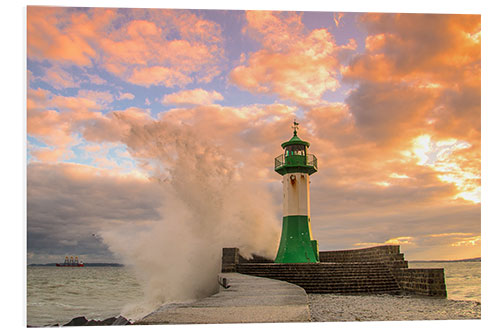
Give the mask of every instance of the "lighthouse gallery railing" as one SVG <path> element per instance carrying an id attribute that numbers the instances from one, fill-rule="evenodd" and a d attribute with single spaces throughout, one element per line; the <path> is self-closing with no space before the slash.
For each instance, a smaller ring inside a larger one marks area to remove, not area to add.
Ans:
<path id="1" fill-rule="evenodd" d="M 317 169 L 317 158 L 312 154 L 307 154 L 306 157 L 306 165 L 312 166 Z M 275 169 L 285 164 L 285 157 L 283 153 L 275 158 Z"/>

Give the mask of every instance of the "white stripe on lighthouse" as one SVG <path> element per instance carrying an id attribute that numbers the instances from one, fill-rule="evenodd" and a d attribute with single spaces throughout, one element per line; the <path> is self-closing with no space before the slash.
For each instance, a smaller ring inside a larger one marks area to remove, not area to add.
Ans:
<path id="1" fill-rule="evenodd" d="M 309 175 L 306 173 L 291 173 L 283 175 L 283 191 L 284 195 L 283 206 L 283 216 L 290 216 L 295 215 L 310 216 L 309 180 Z"/>

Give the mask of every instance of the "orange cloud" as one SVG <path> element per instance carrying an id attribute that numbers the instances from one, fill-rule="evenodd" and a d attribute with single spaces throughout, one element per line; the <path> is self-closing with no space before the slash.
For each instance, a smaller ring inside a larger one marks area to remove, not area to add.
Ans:
<path id="1" fill-rule="evenodd" d="M 356 243 L 355 246 L 365 246 L 367 247 L 385 245 L 404 245 L 413 244 L 413 237 L 406 236 L 403 236 L 399 237 L 393 238 L 381 243 L 369 242 Z"/>
<path id="2" fill-rule="evenodd" d="M 304 26 L 301 19 L 301 15 L 293 12 L 252 11 L 247 11 L 246 14 L 247 25 L 244 29 L 245 32 L 254 38 L 260 41 L 264 48 L 276 51 L 285 50 L 291 47 L 296 42 L 303 38 L 304 30 Z"/>
<path id="3" fill-rule="evenodd" d="M 67 88 L 74 87 L 78 87 L 82 83 L 72 77 L 72 75 L 65 70 L 59 66 L 53 66 L 47 69 L 44 74 L 41 78 L 42 79 L 47 82 L 53 87 L 57 89 Z"/>
<path id="4" fill-rule="evenodd" d="M 41 61 L 46 60 L 56 63 L 88 66 L 95 64 L 131 83 L 148 86 L 155 84 L 183 86 L 191 81 L 190 75 L 200 82 L 208 82 L 221 72 L 218 67 L 223 56 L 222 41 L 220 27 L 215 23 L 204 19 L 188 11 L 154 10 L 131 10 L 128 15 L 115 9 L 94 8 L 73 10 L 62 8 L 28 6 L 28 58 Z M 178 33 L 180 38 L 173 38 Z"/>
<path id="5" fill-rule="evenodd" d="M 53 162 L 70 158 L 72 155 L 70 148 L 78 143 L 77 134 L 83 123 L 87 123 L 99 122 L 106 118 L 100 111 L 113 100 L 112 94 L 105 92 L 101 92 L 80 90 L 77 96 L 62 96 L 53 94 L 48 91 L 39 88 L 35 90 L 28 88 L 27 111 L 27 133 L 35 137 L 50 147 L 32 151 L 33 156 L 41 161 L 49 161 Z"/>
<path id="6" fill-rule="evenodd" d="M 387 113 L 398 114 L 402 111 L 408 116 L 419 118 L 420 124 L 404 117 L 390 121 L 399 128 L 423 128 L 444 139 L 448 137 L 460 138 L 472 143 L 478 143 L 480 135 L 480 74 L 481 52 L 480 35 L 481 23 L 479 15 L 398 14 L 366 14 L 361 17 L 360 21 L 370 33 L 365 41 L 366 52 L 353 58 L 349 65 L 343 69 L 343 80 L 360 84 L 360 88 L 353 93 L 349 104 L 357 109 L 353 111 L 358 121 L 363 124 L 365 114 L 371 114 L 369 110 L 373 106 L 387 109 Z M 379 87 L 385 86 L 384 94 L 390 97 L 392 91 L 406 90 L 410 95 L 421 96 L 420 101 L 427 100 L 418 113 L 414 107 L 415 103 L 410 99 L 406 105 L 398 107 L 397 111 L 379 99 L 378 92 L 372 96 L 364 94 L 375 85 Z M 383 114 L 378 113 L 372 118 L 377 119 L 384 118 Z M 469 128 L 465 133 L 462 128 Z"/>
<path id="7" fill-rule="evenodd" d="M 346 101 L 348 111 L 343 120 L 335 118 L 337 124 L 345 125 L 335 129 L 344 135 L 332 138 L 333 143 L 353 173 L 368 182 L 381 185 L 384 192 L 420 183 L 444 190 L 434 198 L 452 198 L 478 203 L 480 198 L 480 17 L 476 15 L 386 14 L 364 14 L 359 21 L 369 33 L 365 41 L 365 52 L 353 57 L 348 66 L 342 68 L 343 80 L 358 85 L 350 93 Z M 313 109 L 308 113 L 315 124 L 325 121 L 317 110 Z M 371 169 L 371 177 L 362 174 L 362 170 L 369 167 L 364 162 L 376 158 L 377 162 Z M 405 174 L 408 178 L 393 178 L 390 174 Z M 425 143 L 414 145 L 419 139 L 428 138 Z M 447 190 L 445 184 L 452 184 Z"/>
<path id="8" fill-rule="evenodd" d="M 453 79 L 457 81 L 461 79 L 468 80 L 464 74 L 468 71 L 478 71 L 480 60 L 480 36 L 480 15 L 403 14 L 365 14 L 360 20 L 372 34 L 368 36 L 365 42 L 368 52 L 354 59 L 345 75 L 349 79 L 359 77 L 375 81 L 399 80 L 403 79 L 412 80 L 425 74 L 423 79 L 437 81 Z"/>
<path id="9" fill-rule="evenodd" d="M 68 19 L 65 16 L 65 12 L 64 8 L 48 7 L 28 6 L 27 11 L 27 53 L 29 58 L 40 60 L 50 59 L 67 63 L 72 63 L 85 66 L 91 64 L 91 60 L 96 54 L 95 50 L 83 36 L 72 34 L 70 29 L 65 25 L 61 25 L 62 22 L 67 23 Z M 59 26 L 65 26 L 59 31 Z"/>
<path id="10" fill-rule="evenodd" d="M 125 100 L 131 100 L 135 98 L 135 96 L 131 93 L 121 93 L 120 91 L 118 98 L 116 99 L 121 100 L 127 99 Z"/>
<path id="11" fill-rule="evenodd" d="M 476 236 L 472 237 L 469 237 L 451 244 L 452 247 L 465 246 L 476 246 L 476 245 L 480 246 L 481 240 L 481 236 Z"/>
<path id="12" fill-rule="evenodd" d="M 203 19 L 194 14 L 184 11 L 157 10 L 153 11 L 134 11 L 136 19 L 98 41 L 103 51 L 103 67 L 122 78 L 136 84 L 148 86 L 155 84 L 184 86 L 193 80 L 187 76 L 192 74 L 201 82 L 208 82 L 220 72 L 215 68 L 223 54 L 221 45 L 220 28 L 214 23 Z M 178 31 L 182 39 L 167 38 L 171 33 Z M 144 20 L 148 16 L 148 21 Z"/>
<path id="13" fill-rule="evenodd" d="M 337 75 L 338 60 L 336 56 L 340 49 L 329 32 L 324 29 L 315 29 L 307 35 L 301 30 L 303 27 L 299 16 L 292 15 L 282 19 L 277 14 L 270 12 L 247 12 L 247 18 L 249 22 L 247 29 L 260 40 L 264 48 L 250 55 L 246 63 L 234 68 L 230 75 L 232 82 L 243 88 L 256 93 L 275 93 L 284 99 L 288 99 L 303 105 L 309 105 L 319 103 L 323 94 L 327 91 L 335 91 L 339 86 Z M 292 24 L 287 23 L 291 20 Z"/>
<path id="14" fill-rule="evenodd" d="M 163 85 L 167 87 L 178 86 L 184 86 L 193 81 L 190 77 L 185 75 L 181 72 L 173 70 L 167 67 L 155 66 L 150 67 L 135 68 L 132 73 L 127 79 L 132 83 L 148 87 L 152 85 Z M 114 69 L 110 69 L 110 71 L 114 71 Z"/>
<path id="15" fill-rule="evenodd" d="M 164 96 L 161 102 L 166 105 L 171 104 L 179 104 L 198 105 L 211 104 L 215 101 L 224 99 L 222 95 L 215 91 L 210 91 L 210 92 L 200 88 L 197 89 L 181 91 L 176 93 L 169 94 Z"/>
<path id="16" fill-rule="evenodd" d="M 68 150 L 63 147 L 58 147 L 56 148 L 41 148 L 32 151 L 33 157 L 40 161 L 51 163 L 55 163 L 63 160 L 70 159 L 75 156 L 74 153 Z"/>

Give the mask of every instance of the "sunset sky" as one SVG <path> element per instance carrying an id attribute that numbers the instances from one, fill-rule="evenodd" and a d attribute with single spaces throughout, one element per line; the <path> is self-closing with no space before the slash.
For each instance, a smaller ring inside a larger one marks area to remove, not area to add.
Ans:
<path id="1" fill-rule="evenodd" d="M 399 243 L 408 260 L 481 257 L 481 15 L 393 14 L 318 12 L 71 8 L 30 6 L 27 10 L 27 263 L 57 262 L 67 255 L 79 255 L 87 261 L 119 261 L 131 254 L 121 244 L 131 242 L 134 234 L 147 238 L 159 223 L 169 228 L 184 222 L 192 232 L 187 237 L 208 237 L 208 241 L 270 253 L 280 234 L 282 189 L 281 176 L 274 172 L 274 158 L 283 152 L 279 144 L 291 138 L 294 118 L 300 123 L 299 137 L 311 144 L 310 150 L 318 159 L 318 172 L 311 177 L 311 228 L 321 251 Z"/>

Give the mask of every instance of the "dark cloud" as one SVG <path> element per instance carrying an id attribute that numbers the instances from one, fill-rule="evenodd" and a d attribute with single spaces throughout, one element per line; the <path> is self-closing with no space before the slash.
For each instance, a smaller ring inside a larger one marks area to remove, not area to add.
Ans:
<path id="1" fill-rule="evenodd" d="M 370 141 L 375 141 L 379 145 L 384 145 L 395 140 L 405 139 L 417 135 L 425 125 L 426 119 L 425 115 L 433 108 L 433 94 L 427 89 L 420 89 L 408 86 L 404 84 L 382 83 L 375 84 L 371 83 L 363 83 L 353 92 L 349 96 L 346 100 L 350 110 L 354 117 L 358 130 Z"/>
<path id="2" fill-rule="evenodd" d="M 38 163 L 29 163 L 27 173 L 27 238 L 28 252 L 36 253 L 39 258 L 42 254 L 53 255 L 84 255 L 86 260 L 92 261 L 94 257 L 113 257 L 99 238 L 99 233 L 110 228 L 125 229 L 134 224 L 143 225 L 161 218 L 158 211 L 163 199 L 162 190 L 158 183 L 140 180 L 134 177 L 117 176 L 105 171 L 79 165 L 61 163 L 54 165 Z"/>

